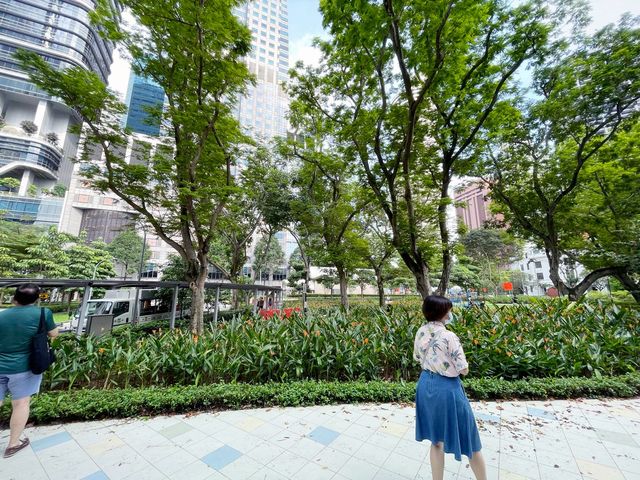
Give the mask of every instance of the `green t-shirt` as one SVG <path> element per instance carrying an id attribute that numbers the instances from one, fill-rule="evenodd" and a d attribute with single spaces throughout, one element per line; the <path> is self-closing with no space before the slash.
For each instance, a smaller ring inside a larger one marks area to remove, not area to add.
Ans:
<path id="1" fill-rule="evenodd" d="M 40 320 L 40 307 L 33 305 L 28 306 L 18 306 L 0 311 L 0 374 L 12 374 L 25 372 L 30 370 L 29 365 L 32 338 L 37 332 Z M 45 308 L 45 316 L 46 330 L 50 331 L 56 328 L 51 310 Z"/>

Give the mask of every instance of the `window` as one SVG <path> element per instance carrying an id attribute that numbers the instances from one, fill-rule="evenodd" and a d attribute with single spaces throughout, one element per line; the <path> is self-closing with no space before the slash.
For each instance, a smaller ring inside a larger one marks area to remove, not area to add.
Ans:
<path id="1" fill-rule="evenodd" d="M 537 275 L 537 279 L 540 280 L 544 280 L 544 274 L 540 272 L 538 272 Z"/>
<path id="2" fill-rule="evenodd" d="M 128 313 L 129 309 L 129 302 L 116 302 L 113 308 L 113 315 L 116 317 L 123 314 Z"/>
<path id="3" fill-rule="evenodd" d="M 535 267 L 538 268 L 542 268 L 542 262 L 540 261 L 535 261 Z"/>

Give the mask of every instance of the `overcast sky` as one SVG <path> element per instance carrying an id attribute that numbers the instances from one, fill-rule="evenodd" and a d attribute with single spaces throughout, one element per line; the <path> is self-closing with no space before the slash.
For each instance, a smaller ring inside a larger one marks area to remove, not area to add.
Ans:
<path id="1" fill-rule="evenodd" d="M 318 10 L 319 0 L 289 0 L 289 21 L 290 65 L 301 59 L 307 62 L 315 62 L 319 55 L 311 45 L 313 38 L 324 34 L 322 26 L 322 18 Z M 589 0 L 592 10 L 592 29 L 597 29 L 607 24 L 617 21 L 623 13 L 629 12 L 635 15 L 640 15 L 640 0 Z M 126 93 L 130 69 L 128 63 L 116 54 L 110 78 L 110 86 L 120 94 L 123 99 Z"/>

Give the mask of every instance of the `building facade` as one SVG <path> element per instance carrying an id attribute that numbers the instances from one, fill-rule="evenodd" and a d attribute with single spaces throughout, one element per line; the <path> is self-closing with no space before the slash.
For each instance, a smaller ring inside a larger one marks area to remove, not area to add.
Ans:
<path id="1" fill-rule="evenodd" d="M 240 100 L 237 109 L 238 118 L 245 129 L 255 137 L 267 140 L 277 136 L 287 136 L 287 116 L 289 100 L 281 85 L 288 79 L 289 59 L 288 0 L 254 0 L 234 9 L 236 16 L 249 27 L 252 33 L 252 50 L 246 61 L 250 72 L 256 76 L 256 85 L 249 88 L 248 94 Z"/>
<path id="2" fill-rule="evenodd" d="M 160 119 L 156 118 L 150 114 L 150 109 L 157 109 L 162 108 L 165 100 L 165 96 L 162 87 L 148 79 L 131 72 L 125 103 L 127 106 L 127 112 L 123 119 L 123 123 L 125 127 L 136 133 L 152 136 L 159 136 L 161 129 Z"/>
<path id="3" fill-rule="evenodd" d="M 38 53 L 55 68 L 62 69 L 75 66 L 96 72 L 105 83 L 109 75 L 114 45 L 100 36 L 89 20 L 89 13 L 96 4 L 89 0 L 1 0 L 0 5 L 0 111 L 2 118 L 0 133 L 0 208 L 7 219 L 32 223 L 57 225 L 62 212 L 64 191 L 70 184 L 73 168 L 71 160 L 76 154 L 79 137 L 69 130 L 80 123 L 80 119 L 72 110 L 31 83 L 13 56 L 18 49 L 25 49 Z"/>
<path id="4" fill-rule="evenodd" d="M 482 228 L 488 220 L 492 218 L 489 208 L 489 203 L 488 198 L 489 190 L 485 185 L 478 181 L 474 181 L 463 184 L 454 191 L 454 200 L 456 203 L 456 215 L 459 221 L 463 222 L 469 230 Z"/>

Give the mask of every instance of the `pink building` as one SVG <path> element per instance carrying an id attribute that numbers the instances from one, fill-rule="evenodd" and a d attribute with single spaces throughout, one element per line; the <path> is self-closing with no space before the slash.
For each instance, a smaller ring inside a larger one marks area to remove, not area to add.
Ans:
<path id="1" fill-rule="evenodd" d="M 489 211 L 489 206 L 490 202 L 488 199 L 489 190 L 481 181 L 474 181 L 458 188 L 454 194 L 454 201 L 458 204 L 465 204 L 456 208 L 456 214 L 459 220 L 463 222 L 469 229 L 478 229 L 483 227 L 485 222 L 493 217 Z"/>

